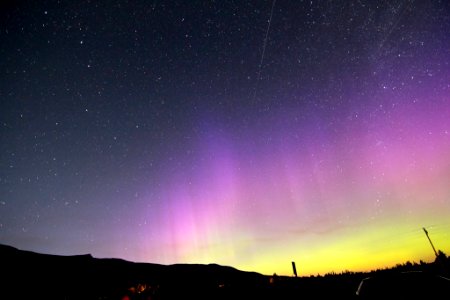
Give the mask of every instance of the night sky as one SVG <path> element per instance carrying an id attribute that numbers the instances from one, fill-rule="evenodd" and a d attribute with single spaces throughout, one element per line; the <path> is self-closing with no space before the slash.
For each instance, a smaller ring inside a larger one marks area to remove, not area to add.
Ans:
<path id="1" fill-rule="evenodd" d="M 434 261 L 434 253 L 421 227 L 426 227 L 435 246 L 450 255 L 450 7 L 447 1 L 156 1 L 1 1 L 0 18 L 0 243 L 26 250 L 62 255 L 91 253 L 95 257 L 113 257 L 134 261 L 160 263 L 216 263 L 265 274 L 291 275 L 291 260 L 296 262 L 299 275 L 376 269 L 410 261 Z"/>

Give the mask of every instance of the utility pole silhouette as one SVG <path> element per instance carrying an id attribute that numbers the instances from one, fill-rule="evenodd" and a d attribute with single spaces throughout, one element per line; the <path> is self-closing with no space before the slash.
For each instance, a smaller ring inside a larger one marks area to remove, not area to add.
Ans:
<path id="1" fill-rule="evenodd" d="M 297 273 L 296 266 L 294 261 L 292 261 L 292 265 L 294 276 L 297 277 Z"/>
<path id="2" fill-rule="evenodd" d="M 427 230 L 423 227 L 423 231 L 424 231 L 429 241 L 434 252 L 436 257 L 438 257 L 438 254 L 430 238 Z"/>

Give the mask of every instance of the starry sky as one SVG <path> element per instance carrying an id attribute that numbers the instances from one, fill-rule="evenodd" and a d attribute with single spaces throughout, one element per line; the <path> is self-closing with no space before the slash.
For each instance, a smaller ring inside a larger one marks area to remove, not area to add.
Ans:
<path id="1" fill-rule="evenodd" d="M 291 260 L 296 262 L 299 275 L 322 274 L 333 271 L 365 271 L 411 261 L 434 261 L 434 253 L 421 227 L 426 227 L 436 248 L 450 254 L 450 7 L 447 1 L 396 0 L 392 1 L 176 1 L 60 1 L 1 1 L 0 18 L 0 243 L 26 250 L 62 255 L 91 253 L 95 257 L 115 257 L 132 261 L 162 263 L 216 263 L 265 274 L 291 275 Z"/>

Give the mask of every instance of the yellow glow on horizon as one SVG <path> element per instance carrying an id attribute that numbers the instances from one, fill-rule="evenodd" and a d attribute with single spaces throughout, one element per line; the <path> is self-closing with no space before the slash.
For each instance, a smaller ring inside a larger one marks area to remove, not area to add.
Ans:
<path id="1" fill-rule="evenodd" d="M 183 242 L 175 246 L 167 244 L 168 249 L 176 249 L 177 259 L 168 263 L 217 264 L 231 266 L 244 271 L 253 271 L 267 275 L 277 274 L 287 276 L 293 275 L 291 261 L 296 261 L 298 276 L 321 275 L 332 272 L 339 273 L 346 271 L 359 272 L 391 267 L 407 262 L 434 261 L 435 255 L 421 227 L 426 227 L 436 249 L 450 255 L 450 226 L 447 205 L 443 199 L 441 207 L 426 208 L 424 200 L 412 198 L 400 203 L 397 210 L 392 209 L 366 221 L 362 219 L 349 220 L 348 223 L 334 225 L 326 222 L 318 224 L 310 230 L 295 230 L 295 223 L 282 227 L 267 227 L 265 231 L 257 227 L 239 226 L 243 223 L 230 224 L 225 220 L 211 219 L 201 231 L 187 229 L 195 227 L 180 228 L 180 234 L 184 237 Z M 410 207 L 419 208 L 420 214 L 407 214 Z"/>
<path id="2" fill-rule="evenodd" d="M 288 245 L 282 243 L 278 245 L 266 245 L 266 249 L 262 247 L 260 252 L 254 254 L 251 260 L 235 265 L 238 269 L 259 272 L 266 275 L 275 273 L 279 275 L 292 276 L 291 261 L 296 261 L 298 276 L 321 275 L 332 272 L 339 273 L 345 271 L 368 271 L 380 268 L 387 268 L 410 261 L 419 263 L 419 261 L 432 262 L 435 258 L 431 247 L 421 227 L 417 226 L 415 221 L 403 222 L 388 221 L 370 224 L 365 227 L 344 230 L 336 235 L 330 236 L 302 238 Z M 429 231 L 436 250 L 442 250 L 448 254 L 446 250 L 450 249 L 450 244 L 447 233 L 443 230 Z"/>

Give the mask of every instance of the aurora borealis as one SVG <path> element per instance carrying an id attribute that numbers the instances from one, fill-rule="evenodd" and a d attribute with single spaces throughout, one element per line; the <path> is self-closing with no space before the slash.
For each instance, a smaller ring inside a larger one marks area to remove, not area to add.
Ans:
<path id="1" fill-rule="evenodd" d="M 276 1 L 262 61 L 261 56 L 273 1 L 130 1 L 76 1 L 24 1 L 19 4 L 2 4 L 0 29 L 0 242 L 22 249 L 61 255 L 89 253 L 96 257 L 114 257 L 134 261 L 160 263 L 216 263 L 265 274 L 291 275 L 291 260 L 296 262 L 299 276 L 345 270 L 364 271 L 410 261 L 432 261 L 435 257 L 421 227 L 426 227 L 436 248 L 450 254 L 450 7 L 443 1 Z"/>

